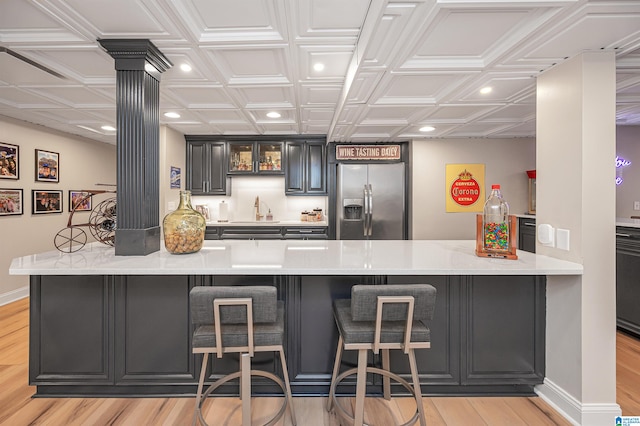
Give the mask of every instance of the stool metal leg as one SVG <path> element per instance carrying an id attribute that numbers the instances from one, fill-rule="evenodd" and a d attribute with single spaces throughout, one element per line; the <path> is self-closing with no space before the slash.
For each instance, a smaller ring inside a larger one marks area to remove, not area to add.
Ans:
<path id="1" fill-rule="evenodd" d="M 341 362 L 342 353 L 343 349 L 343 340 L 342 335 L 340 335 L 337 347 L 333 370 L 330 387 L 330 391 L 326 407 L 327 412 L 332 410 L 333 404 L 333 400 L 335 392 L 335 383 L 338 373 Z"/>
<path id="2" fill-rule="evenodd" d="M 368 349 L 358 349 L 358 360 L 356 390 L 356 402 L 354 416 L 355 417 L 354 426 L 362 426 L 364 421 L 364 406 L 366 391 L 366 377 L 367 359 Z"/>
<path id="3" fill-rule="evenodd" d="M 418 374 L 417 370 L 417 366 L 414 349 L 410 349 L 408 353 L 413 385 L 415 392 L 415 397 L 421 426 L 426 426 L 426 422 L 423 404 L 422 403 L 422 399 L 421 388 Z"/>
<path id="4" fill-rule="evenodd" d="M 293 403 L 292 393 L 291 391 L 288 372 L 287 366 L 283 349 L 279 350 L 280 354 L 281 362 L 287 395 L 286 395 L 290 409 L 291 418 L 293 426 L 296 426 L 297 422 L 296 421 Z"/>
<path id="5" fill-rule="evenodd" d="M 390 377 L 385 375 L 383 378 L 383 396 L 385 400 L 391 400 L 390 385 Z M 389 349 L 382 349 L 382 368 L 387 371 L 391 371 L 390 370 Z"/>
<path id="6" fill-rule="evenodd" d="M 251 426 L 251 356 L 247 353 L 242 353 L 241 356 L 241 378 L 240 376 L 241 390 L 240 394 L 242 401 L 242 426 Z"/>
<path id="7" fill-rule="evenodd" d="M 207 365 L 208 361 L 209 353 L 204 353 L 203 356 L 203 363 L 202 361 L 200 376 L 195 403 L 194 416 L 193 414 L 192 426 L 195 426 L 197 422 L 197 412 L 202 393 L 203 386 L 206 374 Z"/>

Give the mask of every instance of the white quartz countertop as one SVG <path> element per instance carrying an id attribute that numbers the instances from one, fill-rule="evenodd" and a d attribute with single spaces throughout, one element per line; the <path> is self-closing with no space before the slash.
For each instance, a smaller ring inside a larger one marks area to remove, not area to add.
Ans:
<path id="1" fill-rule="evenodd" d="M 312 222 L 295 220 L 281 220 L 268 221 L 264 220 L 258 221 L 252 221 L 248 220 L 244 221 L 241 220 L 237 221 L 230 221 L 224 222 L 214 221 L 210 221 L 205 224 L 208 226 L 243 227 L 266 227 L 271 226 L 280 227 L 284 226 L 293 227 L 327 227 L 328 223 L 325 221 L 316 221 Z"/>
<path id="2" fill-rule="evenodd" d="M 640 228 L 640 219 L 622 218 L 616 218 L 616 226 L 630 227 L 633 228 Z"/>
<path id="3" fill-rule="evenodd" d="M 434 240 L 351 241 L 327 240 L 206 240 L 203 249 L 196 253 L 177 255 L 168 253 L 163 246 L 160 251 L 144 256 L 115 256 L 114 248 L 98 243 L 89 244 L 76 253 L 64 253 L 53 251 L 13 259 L 9 270 L 12 275 L 193 275 L 582 275 L 583 265 L 518 250 L 518 260 L 479 257 L 474 254 L 475 241 L 469 240 L 438 241 Z"/>

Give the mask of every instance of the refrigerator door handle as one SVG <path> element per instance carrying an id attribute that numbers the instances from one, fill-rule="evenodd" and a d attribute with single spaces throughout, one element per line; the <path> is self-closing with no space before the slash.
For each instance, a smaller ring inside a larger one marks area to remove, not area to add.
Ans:
<path id="1" fill-rule="evenodd" d="M 365 183 L 363 191 L 363 200 L 364 204 L 363 209 L 363 236 L 365 237 L 367 236 L 368 226 L 368 197 L 367 186 Z"/>
<path id="2" fill-rule="evenodd" d="M 372 236 L 373 216 L 373 198 L 372 185 L 370 184 L 368 185 L 369 207 L 369 219 L 368 236 Z"/>

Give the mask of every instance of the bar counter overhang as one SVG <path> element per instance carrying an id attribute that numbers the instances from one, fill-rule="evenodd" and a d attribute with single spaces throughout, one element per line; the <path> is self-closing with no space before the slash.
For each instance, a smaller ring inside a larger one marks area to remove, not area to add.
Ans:
<path id="1" fill-rule="evenodd" d="M 340 241 L 244 240 L 236 241 L 206 241 L 202 251 L 186 255 L 174 255 L 162 250 L 145 256 L 115 256 L 114 249 L 94 242 L 77 253 L 66 254 L 55 251 L 13 259 L 9 273 L 30 276 L 30 384 L 37 386 L 37 396 L 102 395 L 194 395 L 200 359 L 191 353 L 191 328 L 188 292 L 196 285 L 274 284 L 286 307 L 286 350 L 293 393 L 327 395 L 338 334 L 332 317 L 331 300 L 348 297 L 353 284 L 432 283 L 438 290 L 435 318 L 430 324 L 433 348 L 416 352 L 424 394 L 533 394 L 534 386 L 543 382 L 545 370 L 546 277 L 552 275 L 582 275 L 582 265 L 518 250 L 518 260 L 475 257 L 475 241 L 452 240 L 366 241 Z M 209 380 L 238 369 L 238 360 L 215 360 L 209 372 Z M 262 354 L 253 360 L 259 368 L 281 374 L 277 359 L 270 354 Z M 400 353 L 391 355 L 392 369 L 410 377 L 407 359 Z M 276 391 L 269 383 L 255 383 L 254 392 L 268 394 Z M 381 392 L 381 380 L 373 376 L 367 385 L 370 393 Z M 353 382 L 346 381 L 341 392 L 352 392 Z M 370 363 L 380 364 L 379 356 L 372 356 Z M 236 392 L 234 384 L 222 392 Z M 401 394 L 404 388 L 394 387 L 393 392 Z M 346 356 L 345 365 L 356 361 Z"/>

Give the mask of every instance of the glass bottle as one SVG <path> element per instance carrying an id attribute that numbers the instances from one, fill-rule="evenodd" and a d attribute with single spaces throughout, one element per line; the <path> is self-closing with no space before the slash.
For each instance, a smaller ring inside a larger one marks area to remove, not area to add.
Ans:
<path id="1" fill-rule="evenodd" d="M 500 189 L 500 185 L 494 184 L 491 188 L 491 193 L 484 205 L 483 214 L 483 242 L 484 250 L 488 252 L 495 252 L 500 253 L 509 252 L 510 244 L 509 213 L 509 206 L 502 196 Z"/>
<path id="2" fill-rule="evenodd" d="M 165 246 L 168 252 L 176 254 L 180 254 L 193 253 L 198 251 L 202 248 L 206 226 L 206 222 L 204 216 L 191 207 L 191 191 L 180 191 L 180 204 L 176 210 L 166 215 L 163 221 L 163 230 Z"/>

